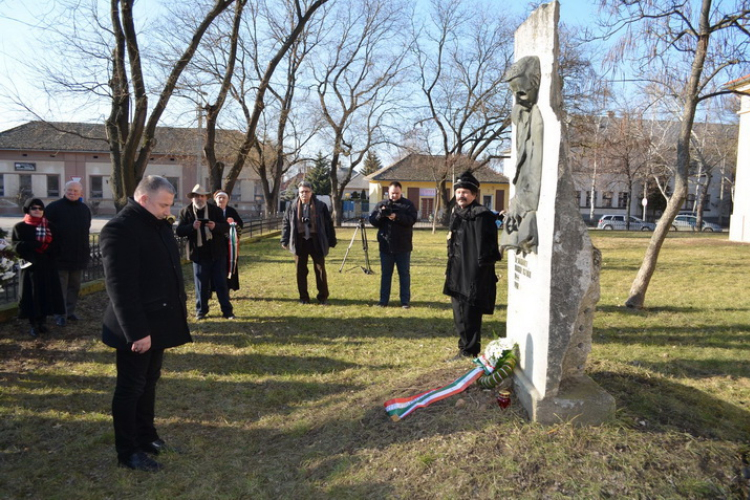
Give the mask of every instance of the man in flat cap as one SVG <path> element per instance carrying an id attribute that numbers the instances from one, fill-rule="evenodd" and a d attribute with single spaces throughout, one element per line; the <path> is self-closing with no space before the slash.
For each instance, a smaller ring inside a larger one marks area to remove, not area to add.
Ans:
<path id="1" fill-rule="evenodd" d="M 482 314 L 493 314 L 495 305 L 497 277 L 495 271 L 495 264 L 501 257 L 498 247 L 496 217 L 490 210 L 477 202 L 480 182 L 468 171 L 460 175 L 454 185 L 456 205 L 451 215 L 448 243 L 448 259 L 444 292 L 451 297 L 455 327 L 459 337 L 458 344 L 459 352 L 454 359 L 479 356 L 481 348 L 481 336 Z"/>
<path id="2" fill-rule="evenodd" d="M 211 295 L 211 283 L 213 282 L 223 317 L 229 319 L 234 319 L 233 308 L 230 301 L 227 283 L 227 255 L 229 226 L 220 208 L 206 202 L 210 193 L 197 183 L 188 195 L 192 202 L 182 209 L 179 215 L 180 220 L 176 232 L 179 237 L 187 237 L 189 258 L 193 263 L 195 290 L 195 304 L 196 320 L 203 320 L 209 313 L 209 299 Z"/>

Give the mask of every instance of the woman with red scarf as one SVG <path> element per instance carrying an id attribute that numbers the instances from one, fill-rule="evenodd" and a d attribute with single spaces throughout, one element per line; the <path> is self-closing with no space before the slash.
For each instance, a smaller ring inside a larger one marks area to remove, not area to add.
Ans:
<path id="1" fill-rule="evenodd" d="M 19 318 L 28 318 L 31 324 L 30 334 L 34 337 L 47 331 L 45 324 L 46 316 L 54 314 L 65 314 L 65 306 L 54 256 L 56 247 L 53 236 L 53 230 L 44 215 L 44 204 L 40 199 L 31 198 L 24 205 L 24 220 L 13 227 L 12 240 L 15 251 L 26 262 L 21 266 L 20 277 L 21 289 L 19 305 Z"/>

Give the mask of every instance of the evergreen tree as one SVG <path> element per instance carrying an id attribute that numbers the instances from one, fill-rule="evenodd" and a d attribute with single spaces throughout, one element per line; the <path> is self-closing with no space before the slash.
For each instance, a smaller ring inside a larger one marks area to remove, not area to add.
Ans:
<path id="1" fill-rule="evenodd" d="M 372 152 L 373 151 L 368 151 L 363 166 L 362 175 L 366 176 L 371 174 L 382 168 L 382 164 L 377 154 Z"/>
<path id="2" fill-rule="evenodd" d="M 330 161 L 323 156 L 322 152 L 319 152 L 312 168 L 307 173 L 305 179 L 313 185 L 313 192 L 317 195 L 331 195 L 330 170 Z"/>

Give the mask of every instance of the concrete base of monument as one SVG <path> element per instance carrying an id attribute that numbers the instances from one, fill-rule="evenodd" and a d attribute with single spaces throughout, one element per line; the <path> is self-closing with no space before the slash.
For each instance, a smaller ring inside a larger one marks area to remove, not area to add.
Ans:
<path id="1" fill-rule="evenodd" d="M 514 374 L 515 382 L 515 395 L 526 411 L 532 421 L 547 425 L 570 422 L 576 425 L 598 425 L 610 420 L 614 417 L 616 407 L 614 398 L 597 384 L 588 376 L 584 375 L 563 381 L 557 395 L 540 398 L 537 390 L 523 372 L 517 370 Z"/>

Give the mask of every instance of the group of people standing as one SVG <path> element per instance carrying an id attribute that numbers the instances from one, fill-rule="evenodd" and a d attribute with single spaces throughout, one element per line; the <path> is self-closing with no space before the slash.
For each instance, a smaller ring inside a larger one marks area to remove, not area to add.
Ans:
<path id="1" fill-rule="evenodd" d="M 104 226 L 100 238 L 107 292 L 110 300 L 103 317 L 103 342 L 114 349 L 117 376 L 112 405 L 118 465 L 136 470 L 154 472 L 163 468 L 153 457 L 172 449 L 158 434 L 154 425 L 156 385 L 160 377 L 164 351 L 192 341 L 188 320 L 187 301 L 179 252 L 170 219 L 176 190 L 166 178 L 151 175 L 142 179 L 124 208 Z M 448 245 L 448 260 L 444 293 L 451 296 L 460 356 L 477 356 L 481 346 L 481 315 L 493 313 L 496 290 L 495 262 L 500 259 L 494 215 L 476 201 L 480 183 L 469 173 L 464 173 L 455 184 L 456 206 L 451 217 Z M 176 234 L 186 238 L 195 282 L 195 314 L 198 321 L 208 316 L 211 290 L 216 291 L 223 318 L 235 318 L 228 291 L 238 287 L 236 261 L 231 258 L 242 220 L 233 208 L 227 206 L 228 196 L 223 192 L 214 193 L 215 205 L 208 203 L 209 192 L 196 185 L 188 195 L 191 203 L 181 210 Z M 319 304 L 327 305 L 329 296 L 324 258 L 337 241 L 333 222 L 326 204 L 315 198 L 311 184 L 302 181 L 297 202 L 290 205 L 284 215 L 281 245 L 294 254 L 300 303 L 310 303 L 307 282 L 309 258 L 313 261 Z M 379 306 L 388 306 L 393 270 L 396 266 L 400 281 L 399 294 L 402 307 L 410 308 L 410 255 L 412 249 L 412 229 L 418 216 L 413 203 L 402 196 L 402 186 L 396 181 L 389 186 L 388 198 L 370 216 L 370 221 L 378 230 L 382 274 Z M 36 198 L 26 205 L 26 219 L 13 230 L 18 251 L 38 269 L 47 267 L 63 238 L 55 239 L 55 226 L 44 217 L 44 205 Z M 36 326 L 45 315 L 54 314 L 74 321 L 74 309 L 63 309 L 61 285 L 55 298 L 26 312 Z M 59 274 L 51 272 L 38 284 L 36 293 L 50 293 L 52 275 L 60 282 Z"/>
<path id="2" fill-rule="evenodd" d="M 501 259 L 495 213 L 477 202 L 480 183 L 472 173 L 467 171 L 460 175 L 454 184 L 455 206 L 451 215 L 448 239 L 448 262 L 443 293 L 451 297 L 455 327 L 459 337 L 457 358 L 477 356 L 481 349 L 482 315 L 494 313 L 497 277 L 494 264 Z M 319 304 L 328 304 L 329 292 L 325 267 L 325 258 L 330 248 L 336 245 L 335 230 L 327 206 L 314 196 L 312 185 L 304 180 L 299 186 L 297 201 L 289 205 L 284 215 L 281 242 L 282 247 L 294 254 L 300 304 L 310 303 L 307 281 L 309 259 L 313 259 Z M 387 198 L 379 203 L 369 217 L 369 223 L 377 229 L 381 267 L 380 293 L 378 307 L 388 307 L 390 300 L 393 271 L 396 266 L 399 278 L 399 295 L 401 307 L 409 310 L 411 298 L 410 260 L 413 247 L 413 227 L 419 217 L 414 203 L 404 196 L 401 182 L 395 181 L 389 184 Z"/>
<path id="3" fill-rule="evenodd" d="M 81 318 L 75 313 L 83 273 L 89 263 L 90 251 L 89 234 L 91 223 L 91 211 L 81 198 L 82 186 L 78 181 L 69 181 L 65 186 L 64 196 L 46 206 L 39 198 L 29 198 L 24 204 L 24 219 L 13 227 L 12 242 L 14 249 L 22 260 L 20 268 L 20 285 L 19 318 L 28 319 L 30 324 L 30 334 L 35 337 L 47 331 L 46 321 L 48 316 L 53 316 L 57 326 L 64 327 L 68 321 L 77 321 Z"/>

